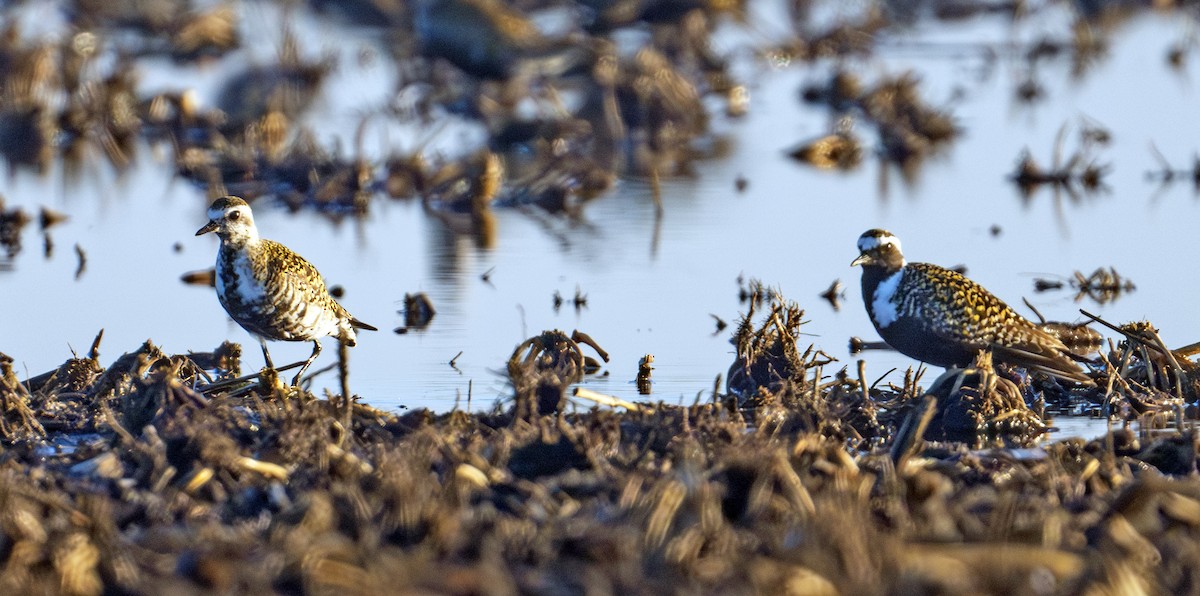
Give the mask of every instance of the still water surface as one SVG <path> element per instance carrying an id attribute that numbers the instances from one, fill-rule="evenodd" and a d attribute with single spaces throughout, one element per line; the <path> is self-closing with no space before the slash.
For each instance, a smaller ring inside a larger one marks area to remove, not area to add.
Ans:
<path id="1" fill-rule="evenodd" d="M 806 309 L 808 340 L 852 368 L 848 338 L 877 339 L 858 296 L 858 271 L 849 268 L 858 234 L 871 227 L 886 227 L 902 238 L 909 259 L 969 267 L 969 274 L 1024 313 L 1023 296 L 1051 319 L 1078 321 L 1080 305 L 1116 322 L 1149 318 L 1172 346 L 1200 340 L 1200 321 L 1190 304 L 1200 288 L 1193 255 L 1200 204 L 1190 182 L 1162 188 L 1145 177 L 1157 164 L 1151 143 L 1178 168 L 1189 167 L 1200 146 L 1196 60 L 1172 70 L 1164 60 L 1169 46 L 1195 33 L 1195 21 L 1147 13 L 1113 32 L 1108 53 L 1082 78 L 1072 79 L 1067 59 L 1040 63 L 1037 75 L 1046 95 L 1031 106 L 1018 101 L 1013 89 L 1029 72 L 1012 44 L 1068 31 L 1052 14 L 1014 27 L 1001 17 L 980 17 L 949 24 L 932 22 L 889 34 L 879 57 L 844 65 L 869 80 L 911 69 L 920 75 L 926 100 L 951 110 L 964 132 L 961 139 L 923 167 L 911 185 L 870 158 L 854 173 L 829 173 L 795 164 L 786 150 L 831 130 L 828 112 L 798 101 L 801 85 L 823 81 L 829 66 L 751 62 L 747 68 L 753 106 L 748 116 L 716 125 L 732 141 L 727 156 L 701 163 L 694 178 L 664 182 L 662 220 L 657 222 L 649 186 L 644 180 L 624 179 L 615 191 L 587 205 L 582 223 L 500 209 L 495 247 L 486 250 L 450 232 L 415 201 L 375 200 L 366 219 L 334 222 L 316 213 L 291 214 L 265 201 L 254 205 L 260 232 L 306 255 L 332 283 L 347 288 L 342 302 L 355 316 L 383 330 L 363 333 L 351 354 L 352 390 L 381 408 L 425 407 L 444 412 L 470 396 L 475 410 L 508 395 L 502 367 L 518 342 L 549 328 L 590 333 L 613 357 L 601 375 L 586 380 L 589 389 L 637 400 L 633 379 L 643 354 L 656 356 L 652 399 L 687 403 L 709 392 L 732 361 L 731 328 L 717 333 L 713 314 L 733 325 L 745 307 L 738 302 L 738 277 L 760 279 Z M 0 350 L 14 357 L 21 372 L 44 373 L 87 345 L 103 327 L 102 365 L 151 338 L 168 352 L 207 351 L 226 339 L 243 342 L 248 369 L 262 365 L 255 341 L 228 319 L 210 289 L 183 285 L 179 274 L 212 266 L 217 239 L 192 235 L 204 221 L 204 191 L 173 177 L 167 154 L 147 147 L 123 176 L 97 165 L 73 180 L 11 171 L 2 185 L 7 204 L 34 212 L 43 205 L 68 213 L 71 220 L 50 230 L 54 252 L 45 258 L 36 225 L 26 229 L 24 250 L 0 277 L 6 310 L 0 322 Z M 1107 128 L 1113 141 L 1095 153 L 1109 168 L 1103 192 L 1076 200 L 1042 189 L 1025 202 L 1008 179 L 1023 148 L 1048 166 L 1058 131 L 1065 125 L 1064 157 L 1074 151 L 1084 122 Z M 343 60 L 310 121 L 323 139 L 347 146 L 364 111 L 387 102 L 391 84 L 385 60 Z M 1061 278 L 1111 265 L 1138 285 L 1135 292 L 1107 305 L 1074 301 L 1071 292 L 1034 294 L 1034 277 Z M 395 129 L 368 139 L 366 151 L 376 153 L 470 143 L 471 130 L 435 133 Z M 339 47 L 356 55 L 373 52 L 369 36 L 299 16 L 316 53 Z M 427 330 L 400 335 L 402 297 L 419 290 L 429 294 L 438 312 Z M 165 63 L 148 67 L 141 77 L 147 93 L 180 86 L 180 73 Z M 868 378 L 914 364 L 896 353 L 866 353 Z M 182 79 L 208 97 L 229 72 L 215 68 Z M 274 343 L 271 352 L 279 364 L 307 356 L 307 344 Z M 847 287 L 840 312 L 817 296 L 836 279 Z M 246 27 L 275 18 L 264 4 L 246 4 Z M 750 38 L 771 37 L 768 17 L 759 13 Z M 76 243 L 87 255 L 86 271 L 76 280 Z M 270 47 L 245 50 L 248 60 L 270 60 Z M 315 368 L 336 361 L 331 341 Z M 578 311 L 569 304 L 578 289 L 588 300 Z M 337 379 L 326 373 L 315 384 L 333 388 Z M 552 302 L 556 291 L 568 301 L 557 311 Z"/>

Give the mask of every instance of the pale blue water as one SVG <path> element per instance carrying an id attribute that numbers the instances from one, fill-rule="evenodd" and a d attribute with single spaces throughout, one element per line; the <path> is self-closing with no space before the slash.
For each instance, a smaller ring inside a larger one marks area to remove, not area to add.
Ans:
<path id="1" fill-rule="evenodd" d="M 867 81 L 911 68 L 920 75 L 925 99 L 952 111 L 965 132 L 948 150 L 926 164 L 911 187 L 870 157 L 857 172 L 842 174 L 814 170 L 789 161 L 785 151 L 830 129 L 826 111 L 797 100 L 801 84 L 822 81 L 830 65 L 748 63 L 743 69 L 753 97 L 749 116 L 715 125 L 733 139 L 729 156 L 699 164 L 696 178 L 663 183 L 664 215 L 657 230 L 648 184 L 623 179 L 616 190 L 587 206 L 582 224 L 500 209 L 495 248 L 484 249 L 447 231 L 414 201 L 375 200 L 366 219 L 333 223 L 323 216 L 255 205 L 262 235 L 288 244 L 318 266 L 330 283 L 346 287 L 344 306 L 383 331 L 363 334 L 351 355 L 352 389 L 374 406 L 449 409 L 470 390 L 476 410 L 509 393 L 499 372 L 516 344 L 545 329 L 579 329 L 592 335 L 614 358 L 587 387 L 634 400 L 638 358 L 655 355 L 653 399 L 687 403 L 708 392 L 733 359 L 728 330 L 716 334 L 712 313 L 733 324 L 745 308 L 737 302 L 738 276 L 758 278 L 806 308 L 808 340 L 853 368 L 847 338 L 876 339 L 858 296 L 858 271 L 849 268 L 860 232 L 885 226 L 902 238 L 909 259 L 969 267 L 969 274 L 1022 311 L 1026 296 L 1049 318 L 1078 321 L 1080 305 L 1118 322 L 1149 317 L 1172 346 L 1200 340 L 1200 322 L 1188 304 L 1200 288 L 1191 259 L 1200 204 L 1189 182 L 1159 189 L 1144 174 L 1157 166 L 1150 143 L 1178 167 L 1188 167 L 1200 146 L 1195 59 L 1176 72 L 1165 64 L 1167 48 L 1196 31 L 1195 20 L 1147 13 L 1112 33 L 1108 53 L 1082 80 L 1071 80 L 1065 57 L 1041 63 L 1038 73 L 1047 97 L 1030 107 L 1015 101 L 1013 89 L 1027 69 L 1010 48 L 1011 42 L 1067 33 L 1053 12 L 1013 27 L 997 16 L 952 23 L 923 23 L 883 40 L 879 57 L 847 63 Z M 6 311 L 0 322 L 0 349 L 31 374 L 43 372 L 87 348 L 96 330 L 104 327 L 103 364 L 150 338 L 169 351 L 208 350 L 227 339 L 243 342 L 249 368 L 262 365 L 255 342 L 225 316 L 210 289 L 182 285 L 179 274 L 213 265 L 216 238 L 192 236 L 204 221 L 204 192 L 173 176 L 166 156 L 146 150 L 121 178 L 99 164 L 73 182 L 21 172 L 8 173 L 2 190 L 9 206 L 50 207 L 70 214 L 70 221 L 51 230 L 56 252 L 43 259 L 37 225 L 26 228 L 24 251 L 0 278 Z M 348 53 L 310 118 L 320 137 L 348 148 L 361 115 L 390 101 L 388 67 L 367 35 L 301 14 L 297 18 L 314 54 L 337 50 Z M 1077 130 L 1084 117 L 1110 130 L 1113 140 L 1097 157 L 1111 168 L 1105 193 L 1074 202 L 1042 188 L 1026 205 L 1008 179 L 1023 148 L 1048 165 L 1060 126 L 1068 125 L 1065 155 L 1077 148 Z M 1032 280 L 1114 265 L 1138 290 L 1109 305 L 1075 304 L 1069 291 L 1035 295 Z M 428 145 L 448 151 L 478 139 L 471 127 L 454 126 L 439 132 L 394 127 L 367 136 L 370 156 Z M 427 291 L 438 311 L 428 330 L 397 336 L 403 295 Z M 181 71 L 165 62 L 149 65 L 141 75 L 146 93 L 180 86 Z M 205 97 L 231 72 L 222 63 L 182 78 Z M 899 354 L 868 352 L 867 377 L 914 364 Z M 773 28 L 764 8 L 750 34 L 730 35 L 730 44 L 771 39 Z M 267 4 L 245 3 L 246 27 L 261 27 L 277 18 Z M 817 296 L 836 278 L 847 287 L 840 313 Z M 278 363 L 307 356 L 308 345 L 275 343 L 271 352 Z M 588 297 L 586 309 L 552 308 L 555 291 L 569 300 L 578 288 Z M 243 51 L 247 60 L 268 62 L 274 51 L 268 44 Z M 76 282 L 74 244 L 87 252 L 87 271 Z M 332 341 L 317 367 L 335 362 Z M 739 175 L 750 182 L 744 193 L 734 190 Z M 860 135 L 873 146 L 875 134 L 863 127 Z M 328 374 L 317 382 L 332 387 L 337 381 Z M 377 55 L 362 66 L 358 54 Z"/>

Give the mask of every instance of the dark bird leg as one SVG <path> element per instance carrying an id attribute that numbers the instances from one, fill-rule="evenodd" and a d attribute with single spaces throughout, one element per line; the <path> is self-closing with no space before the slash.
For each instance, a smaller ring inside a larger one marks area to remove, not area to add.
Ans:
<path id="1" fill-rule="evenodd" d="M 312 353 L 308 359 L 304 363 L 294 378 L 292 384 L 294 386 L 299 386 L 299 384 L 301 377 L 313 361 L 317 358 L 321 351 L 321 346 L 318 340 L 313 341 L 314 348 Z"/>
<path id="2" fill-rule="evenodd" d="M 260 343 L 264 357 L 266 367 L 272 370 L 275 370 L 272 360 L 269 354 L 267 346 L 264 339 L 259 338 Z"/>

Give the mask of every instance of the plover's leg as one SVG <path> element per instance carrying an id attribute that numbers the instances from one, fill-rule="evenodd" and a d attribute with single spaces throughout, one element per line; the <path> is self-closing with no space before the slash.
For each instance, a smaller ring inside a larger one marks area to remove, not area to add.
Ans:
<path id="1" fill-rule="evenodd" d="M 265 341 L 263 338 L 259 338 L 260 343 L 264 357 L 266 367 L 275 370 L 272 360 L 269 354 L 267 346 Z"/>
<path id="2" fill-rule="evenodd" d="M 313 340 L 314 349 L 309 358 L 305 361 L 303 365 L 295 376 L 292 383 L 293 386 L 299 386 L 300 379 L 312 362 L 317 358 L 321 351 L 321 346 L 318 340 Z"/>

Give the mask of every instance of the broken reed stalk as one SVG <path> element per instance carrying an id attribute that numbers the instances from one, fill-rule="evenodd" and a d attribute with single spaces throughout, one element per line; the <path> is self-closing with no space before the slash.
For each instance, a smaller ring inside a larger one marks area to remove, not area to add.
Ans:
<path id="1" fill-rule="evenodd" d="M 620 407 L 633 412 L 643 412 L 648 410 L 645 406 L 608 395 L 599 393 L 585 388 L 577 387 L 573 390 L 573 396 L 582 399 L 590 401 L 600 405 L 612 407 Z"/>
<path id="2" fill-rule="evenodd" d="M 922 399 L 920 404 L 908 414 L 897 433 L 889 454 L 895 468 L 898 473 L 902 472 L 908 459 L 920 451 L 924 443 L 924 435 L 937 410 L 937 396 L 927 393 Z"/>
<path id="3" fill-rule="evenodd" d="M 1167 347 L 1159 334 L 1153 329 L 1146 331 L 1124 329 L 1114 325 L 1085 310 L 1079 309 L 1082 314 L 1135 342 L 1142 348 L 1142 358 L 1147 364 L 1147 372 L 1151 386 L 1157 385 L 1153 371 L 1152 361 L 1144 348 L 1149 348 L 1161 354 L 1165 359 L 1169 369 L 1168 373 L 1173 381 L 1175 396 L 1180 399 L 1184 399 L 1184 391 L 1189 379 L 1189 373 L 1179 364 L 1179 358 L 1185 358 L 1189 353 L 1179 353 Z M 1189 350 L 1197 344 L 1191 344 L 1183 349 Z M 1167 379 L 1163 379 L 1164 384 L 1170 385 Z M 1121 374 L 1125 374 L 1125 367 L 1122 367 Z"/>
<path id="4" fill-rule="evenodd" d="M 343 438 L 351 432 L 352 426 L 353 400 L 349 390 L 348 377 L 349 377 L 348 364 L 348 357 L 349 349 L 347 344 L 343 342 L 338 342 L 338 357 L 339 377 L 342 396 L 342 404 L 343 410 L 342 414 L 343 424 L 346 432 L 342 434 Z"/>
<path id="5" fill-rule="evenodd" d="M 662 200 L 662 192 L 659 172 L 657 168 L 653 168 L 650 173 L 651 193 L 655 209 L 655 215 L 657 221 L 662 219 L 664 212 L 664 208 Z"/>
<path id="6" fill-rule="evenodd" d="M 859 359 L 857 362 L 857 372 L 860 389 L 864 400 L 869 401 L 870 399 L 868 387 L 865 382 L 865 360 Z"/>
<path id="7" fill-rule="evenodd" d="M 610 357 L 609 353 L 599 346 L 599 345 L 589 334 L 576 330 L 572 330 L 571 340 L 579 344 L 584 344 L 593 348 L 605 363 L 610 362 Z"/>
<path id="8" fill-rule="evenodd" d="M 202 393 L 207 393 L 228 387 L 240 384 L 244 382 L 259 379 L 262 375 L 262 371 L 235 378 L 223 380 L 196 389 Z M 303 360 L 274 369 L 276 373 L 282 372 L 296 368 L 304 364 Z"/>

